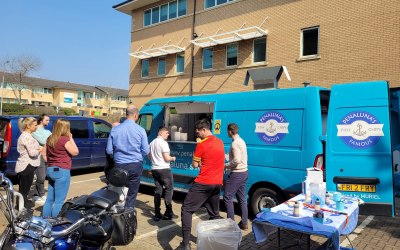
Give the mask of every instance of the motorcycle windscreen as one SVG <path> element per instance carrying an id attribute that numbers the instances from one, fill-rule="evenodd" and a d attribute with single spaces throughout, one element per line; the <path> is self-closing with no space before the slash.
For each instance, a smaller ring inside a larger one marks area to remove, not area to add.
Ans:
<path id="1" fill-rule="evenodd" d="M 364 205 L 360 206 L 360 212 L 364 214 L 394 216 L 393 176 L 389 100 L 389 89 L 387 81 L 376 81 L 374 82 L 366 82 L 334 85 L 332 88 L 328 113 L 328 119 L 326 153 L 326 175 L 327 191 L 340 191 L 343 195 L 357 197 L 365 201 Z"/>

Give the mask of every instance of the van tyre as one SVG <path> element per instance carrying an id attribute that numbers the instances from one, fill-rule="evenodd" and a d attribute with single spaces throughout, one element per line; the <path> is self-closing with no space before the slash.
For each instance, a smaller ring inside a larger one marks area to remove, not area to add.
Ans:
<path id="1" fill-rule="evenodd" d="M 271 189 L 267 188 L 259 188 L 252 194 L 250 205 L 251 203 L 251 210 L 253 214 L 253 215 L 257 215 L 264 208 L 271 208 L 276 206 L 280 204 L 277 192 Z"/>

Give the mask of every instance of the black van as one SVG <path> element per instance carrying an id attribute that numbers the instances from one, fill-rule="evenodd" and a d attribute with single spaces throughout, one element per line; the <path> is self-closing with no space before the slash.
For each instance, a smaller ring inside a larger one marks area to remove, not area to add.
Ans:
<path id="1" fill-rule="evenodd" d="M 60 118 L 70 121 L 71 129 L 75 142 L 79 149 L 79 155 L 72 158 L 72 169 L 104 166 L 105 160 L 105 149 L 108 137 L 112 127 L 109 123 L 101 119 L 78 116 L 50 116 L 50 121 L 46 129 L 52 130 L 53 124 L 54 121 Z M 5 173 L 8 175 L 15 175 L 15 165 L 19 155 L 17 151 L 17 142 L 21 133 L 18 127 L 18 119 L 22 117 L 29 117 L 27 116 L 0 116 L 0 141 L 3 140 L 3 151 L 1 152 L 0 167 L 0 171 Z"/>

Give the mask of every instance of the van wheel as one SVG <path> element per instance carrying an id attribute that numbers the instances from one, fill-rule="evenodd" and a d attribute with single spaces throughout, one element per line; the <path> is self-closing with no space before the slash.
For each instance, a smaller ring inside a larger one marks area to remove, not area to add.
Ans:
<path id="1" fill-rule="evenodd" d="M 268 188 L 258 188 L 253 194 L 251 198 L 251 210 L 253 214 L 253 215 L 257 215 L 258 213 L 262 211 L 263 208 L 271 208 L 276 206 L 280 204 L 277 192 Z"/>

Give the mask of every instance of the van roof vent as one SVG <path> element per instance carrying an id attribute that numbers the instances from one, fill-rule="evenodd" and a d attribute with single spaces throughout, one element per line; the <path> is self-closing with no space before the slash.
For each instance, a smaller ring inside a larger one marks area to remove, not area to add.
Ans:
<path id="1" fill-rule="evenodd" d="M 251 76 L 251 78 L 254 84 L 254 90 L 261 89 L 274 88 L 278 88 L 278 83 L 281 76 L 283 72 L 284 72 L 286 76 L 289 81 L 291 80 L 290 76 L 285 66 L 276 66 L 274 67 L 266 67 L 254 69 L 251 69 L 247 70 L 246 77 L 244 83 L 247 86 Z"/>

